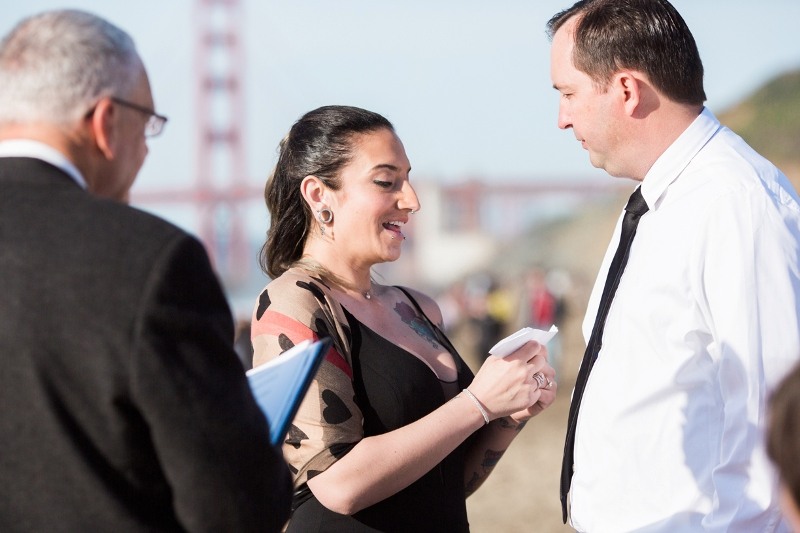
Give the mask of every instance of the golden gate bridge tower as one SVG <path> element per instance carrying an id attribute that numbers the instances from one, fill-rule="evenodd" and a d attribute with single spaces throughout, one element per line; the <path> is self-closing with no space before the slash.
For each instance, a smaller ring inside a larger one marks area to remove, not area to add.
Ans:
<path id="1" fill-rule="evenodd" d="M 196 37 L 195 51 L 197 139 L 195 144 L 196 156 L 196 185 L 194 195 L 199 211 L 199 236 L 206 246 L 216 269 L 228 284 L 235 285 L 244 281 L 248 275 L 251 260 L 244 228 L 243 202 L 254 195 L 248 190 L 244 130 L 244 45 L 241 32 L 242 0 L 196 0 L 194 12 Z"/>

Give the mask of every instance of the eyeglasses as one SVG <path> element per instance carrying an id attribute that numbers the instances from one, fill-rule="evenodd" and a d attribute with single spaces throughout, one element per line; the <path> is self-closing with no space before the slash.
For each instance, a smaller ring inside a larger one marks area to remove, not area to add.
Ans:
<path id="1" fill-rule="evenodd" d="M 120 105 L 142 113 L 148 115 L 148 119 L 145 125 L 145 129 L 144 131 L 145 137 L 155 137 L 161 133 L 168 118 L 165 116 L 157 114 L 154 110 L 138 105 L 116 97 L 110 97 L 110 100 Z"/>

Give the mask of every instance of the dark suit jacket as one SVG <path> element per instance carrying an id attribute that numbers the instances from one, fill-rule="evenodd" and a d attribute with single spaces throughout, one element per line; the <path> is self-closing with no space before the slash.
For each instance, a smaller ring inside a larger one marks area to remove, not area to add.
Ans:
<path id="1" fill-rule="evenodd" d="M 63 172 L 46 163 L 30 158 L 0 158 L 0 531 L 275 531 L 289 515 L 290 477 L 278 449 L 268 445 L 268 427 L 249 390 L 240 362 L 232 349 L 233 327 L 230 310 L 200 242 L 163 220 L 130 207 L 90 196 Z"/>

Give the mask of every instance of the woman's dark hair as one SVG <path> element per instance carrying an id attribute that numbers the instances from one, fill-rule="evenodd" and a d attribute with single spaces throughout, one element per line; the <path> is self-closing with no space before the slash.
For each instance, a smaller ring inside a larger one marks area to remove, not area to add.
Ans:
<path id="1" fill-rule="evenodd" d="M 767 454 L 777 468 L 782 482 L 790 494 L 796 506 L 800 506 L 800 462 L 798 462 L 798 452 L 800 452 L 800 366 L 795 366 L 793 370 L 782 380 L 770 398 L 769 407 L 769 421 L 766 436 Z"/>
<path id="2" fill-rule="evenodd" d="M 285 138 L 280 142 L 278 162 L 266 185 L 264 196 L 271 220 L 266 240 L 260 251 L 259 260 L 262 269 L 273 278 L 279 276 L 301 257 L 307 237 L 312 225 L 313 214 L 301 195 L 300 186 L 303 179 L 311 175 L 318 177 L 329 189 L 338 190 L 341 185 L 338 173 L 352 159 L 353 140 L 354 136 L 383 129 L 394 131 L 393 125 L 379 114 L 355 107 L 345 106 L 324 106 L 309 112 L 296 121 Z"/>
<path id="3" fill-rule="evenodd" d="M 675 102 L 692 105 L 702 105 L 706 98 L 703 86 L 703 65 L 694 39 L 686 23 L 674 7 L 667 0 L 581 0 L 569 8 L 555 15 L 547 24 L 547 33 L 550 38 L 573 16 L 579 17 L 575 29 L 575 47 L 573 51 L 573 63 L 577 69 L 584 72 L 600 86 L 606 86 L 614 73 L 624 68 L 634 69 L 646 74 L 656 89 Z"/>

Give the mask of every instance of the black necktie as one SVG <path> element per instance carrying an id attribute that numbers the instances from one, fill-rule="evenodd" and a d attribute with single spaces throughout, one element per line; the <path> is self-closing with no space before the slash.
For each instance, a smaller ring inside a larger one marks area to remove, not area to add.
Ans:
<path id="1" fill-rule="evenodd" d="M 562 507 L 563 521 L 567 522 L 567 499 L 571 484 L 573 469 L 575 434 L 579 407 L 589 375 L 602 345 L 603 330 L 609 309 L 627 261 L 630 249 L 640 217 L 648 211 L 648 207 L 638 186 L 627 203 L 621 229 L 620 241 L 609 269 L 593 328 L 576 381 L 569 413 L 561 476 L 560 493 Z"/>

